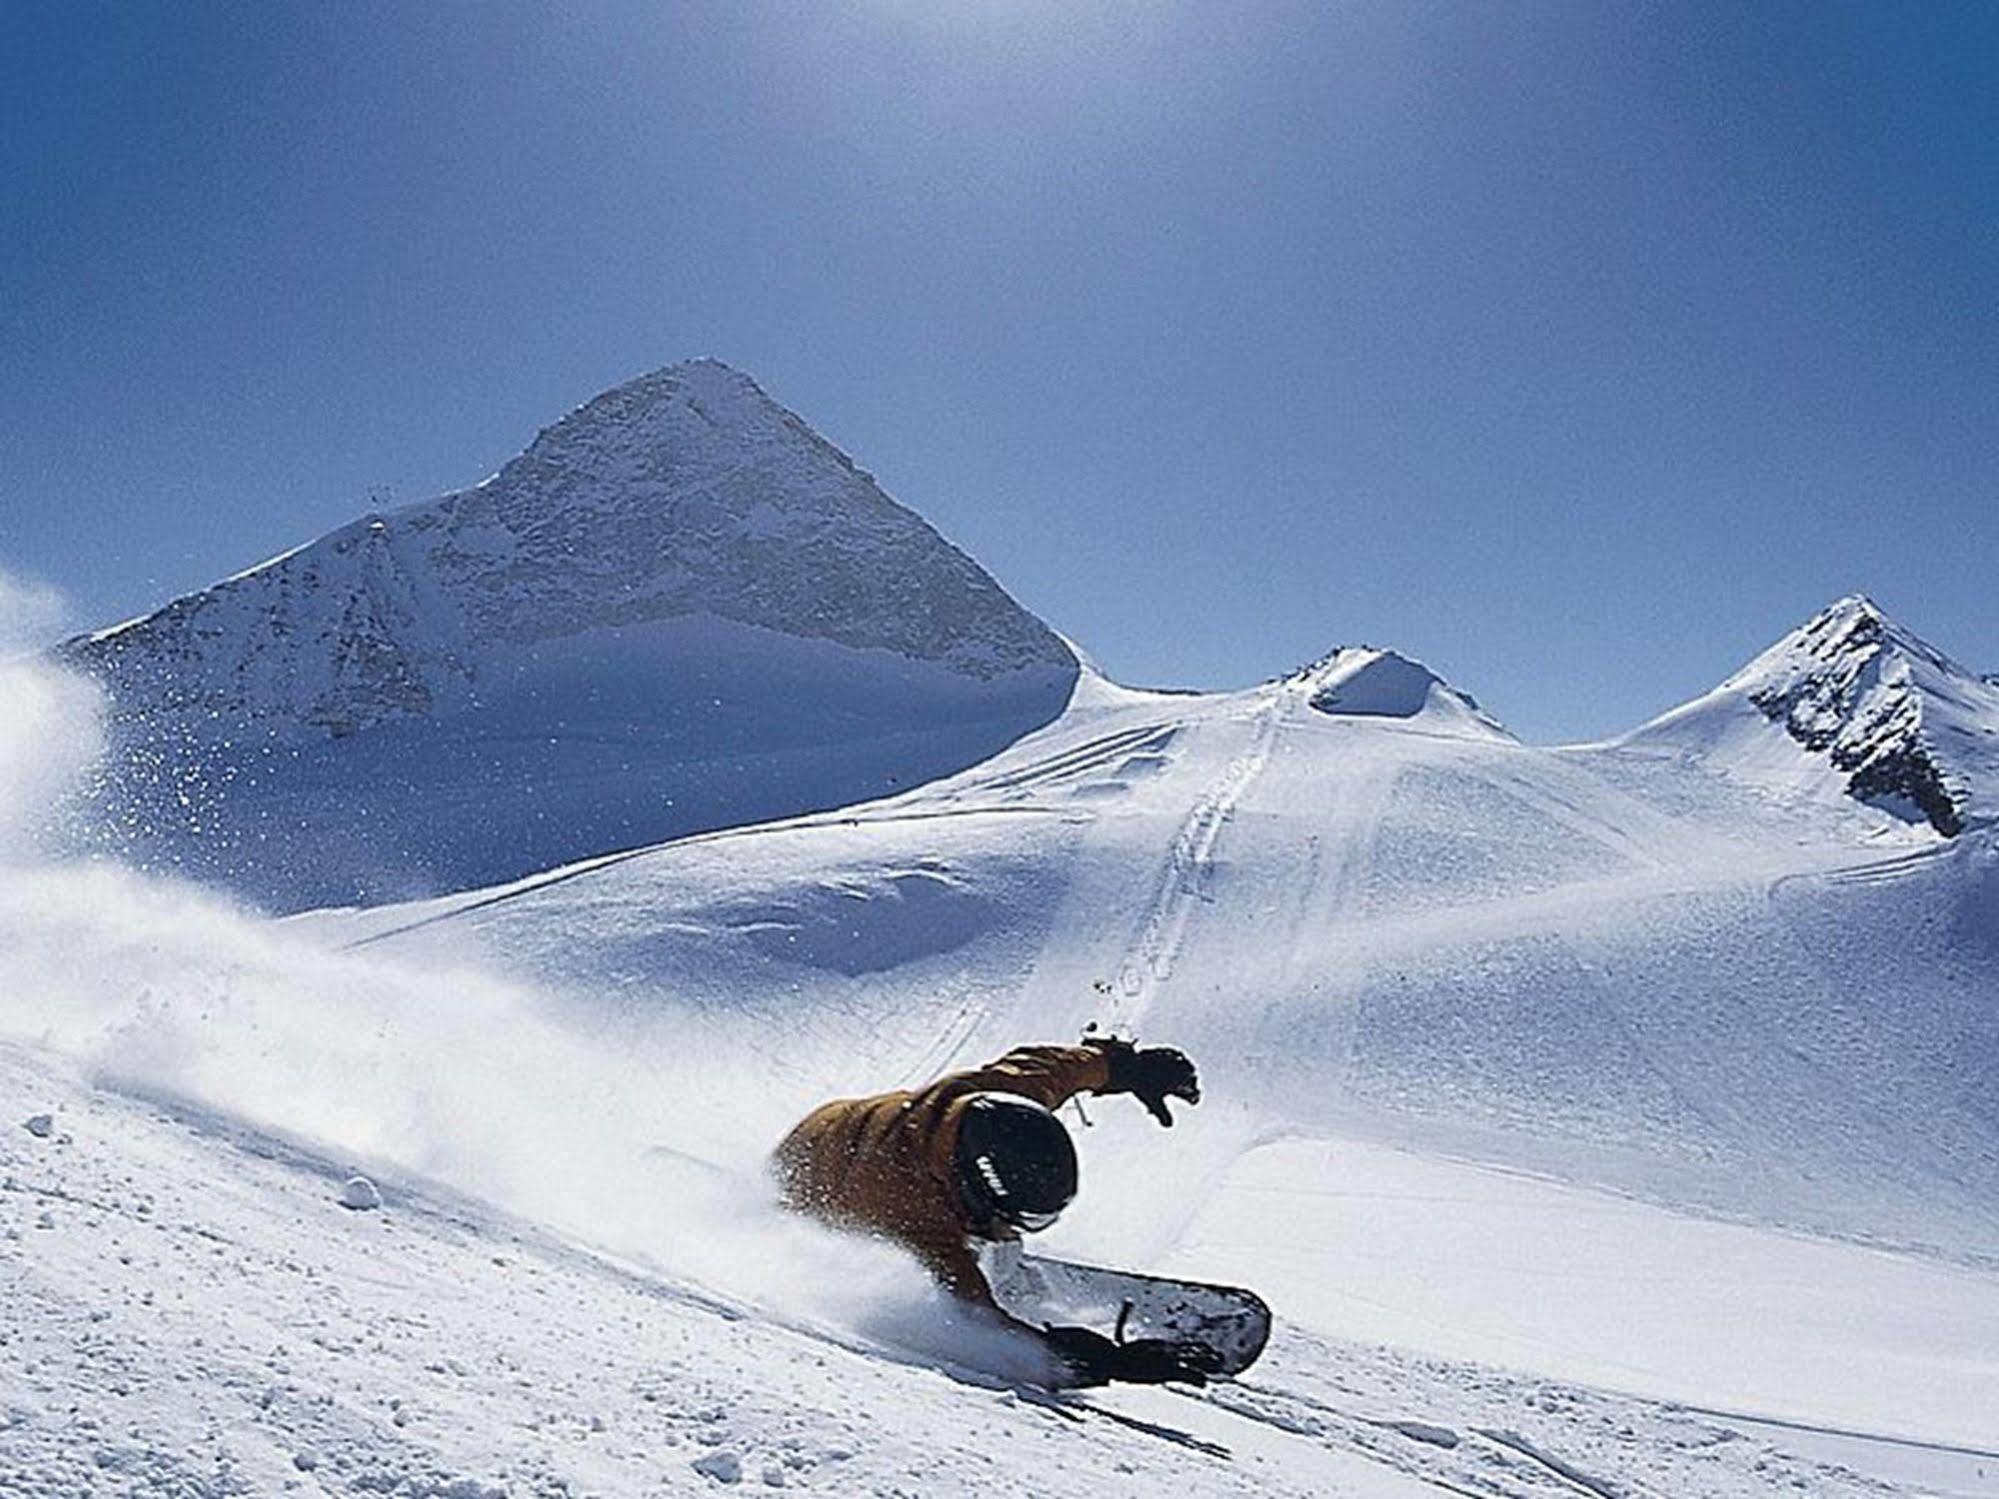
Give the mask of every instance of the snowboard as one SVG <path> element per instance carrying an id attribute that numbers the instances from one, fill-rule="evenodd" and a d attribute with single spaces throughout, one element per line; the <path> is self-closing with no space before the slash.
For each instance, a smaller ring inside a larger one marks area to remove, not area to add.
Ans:
<path id="1" fill-rule="evenodd" d="M 1266 1303 L 1254 1293 L 1241 1288 L 1110 1269 L 1024 1253 L 1016 1242 L 989 1246 L 982 1255 L 982 1266 L 997 1303 L 1008 1314 L 1035 1327 L 1080 1325 L 1120 1342 L 1151 1338 L 1197 1343 L 1213 1352 L 1215 1373 L 1231 1377 L 1249 1368 L 1261 1354 L 1271 1332 L 1272 1315 Z"/>

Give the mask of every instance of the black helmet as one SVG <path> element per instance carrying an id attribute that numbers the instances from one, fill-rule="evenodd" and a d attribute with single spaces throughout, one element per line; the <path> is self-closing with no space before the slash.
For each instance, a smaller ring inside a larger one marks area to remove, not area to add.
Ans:
<path id="1" fill-rule="evenodd" d="M 1047 1108 L 1025 1097 L 1001 1092 L 974 1094 L 962 1112 L 956 1155 L 960 1186 L 978 1224 L 1002 1223 L 1030 1232 L 1048 1227 L 1075 1196 L 1078 1182 L 1078 1159 L 1067 1129 Z"/>

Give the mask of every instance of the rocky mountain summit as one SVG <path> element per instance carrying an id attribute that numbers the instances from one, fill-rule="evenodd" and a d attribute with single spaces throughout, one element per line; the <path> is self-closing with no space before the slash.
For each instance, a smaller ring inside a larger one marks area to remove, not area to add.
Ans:
<path id="1" fill-rule="evenodd" d="M 1725 771 L 1767 781 L 1779 774 L 1797 779 L 1772 753 L 1771 736 L 1827 777 L 1846 795 L 1911 824 L 1926 824 L 1946 838 L 1999 815 L 1999 684 L 1964 667 L 1892 619 L 1864 595 L 1839 599 L 1749 663 L 1717 689 L 1645 726 L 1623 743 L 1686 747 Z"/>

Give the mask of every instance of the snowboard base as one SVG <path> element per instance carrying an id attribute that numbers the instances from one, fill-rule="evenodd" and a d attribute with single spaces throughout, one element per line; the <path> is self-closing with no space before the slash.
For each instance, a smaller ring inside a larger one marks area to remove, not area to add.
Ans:
<path id="1" fill-rule="evenodd" d="M 1197 1343 L 1213 1352 L 1217 1374 L 1231 1377 L 1250 1367 L 1262 1353 L 1271 1331 L 1272 1315 L 1267 1304 L 1252 1292 L 1239 1288 L 1103 1268 L 1024 1253 L 1017 1243 L 988 1245 L 980 1259 L 996 1302 L 1010 1315 L 1035 1327 L 1080 1325 L 1118 1341 L 1154 1339 Z"/>

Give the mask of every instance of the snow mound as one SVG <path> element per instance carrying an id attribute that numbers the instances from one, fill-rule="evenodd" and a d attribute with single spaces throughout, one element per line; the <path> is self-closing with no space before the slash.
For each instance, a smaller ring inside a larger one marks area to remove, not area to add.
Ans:
<path id="1" fill-rule="evenodd" d="M 1741 779 L 1788 792 L 1817 788 L 1848 796 L 1904 822 L 1951 837 L 1999 815 L 1999 686 L 1964 667 L 1885 615 L 1868 597 L 1856 595 L 1840 599 L 1771 647 L 1710 693 L 1643 726 L 1620 744 L 1689 753 Z"/>
<path id="2" fill-rule="evenodd" d="M 1369 647 L 1342 647 L 1302 671 L 1294 679 L 1308 694 L 1311 707 L 1329 716 L 1410 720 L 1428 731 L 1505 738 L 1512 737 L 1482 710 L 1471 696 L 1449 685 L 1424 665 L 1392 650 Z"/>
<path id="3" fill-rule="evenodd" d="M 733 1485 L 741 1481 L 743 1469 L 740 1455 L 730 1450 L 722 1449 L 696 1459 L 690 1464 L 694 1471 L 723 1484 Z"/>

